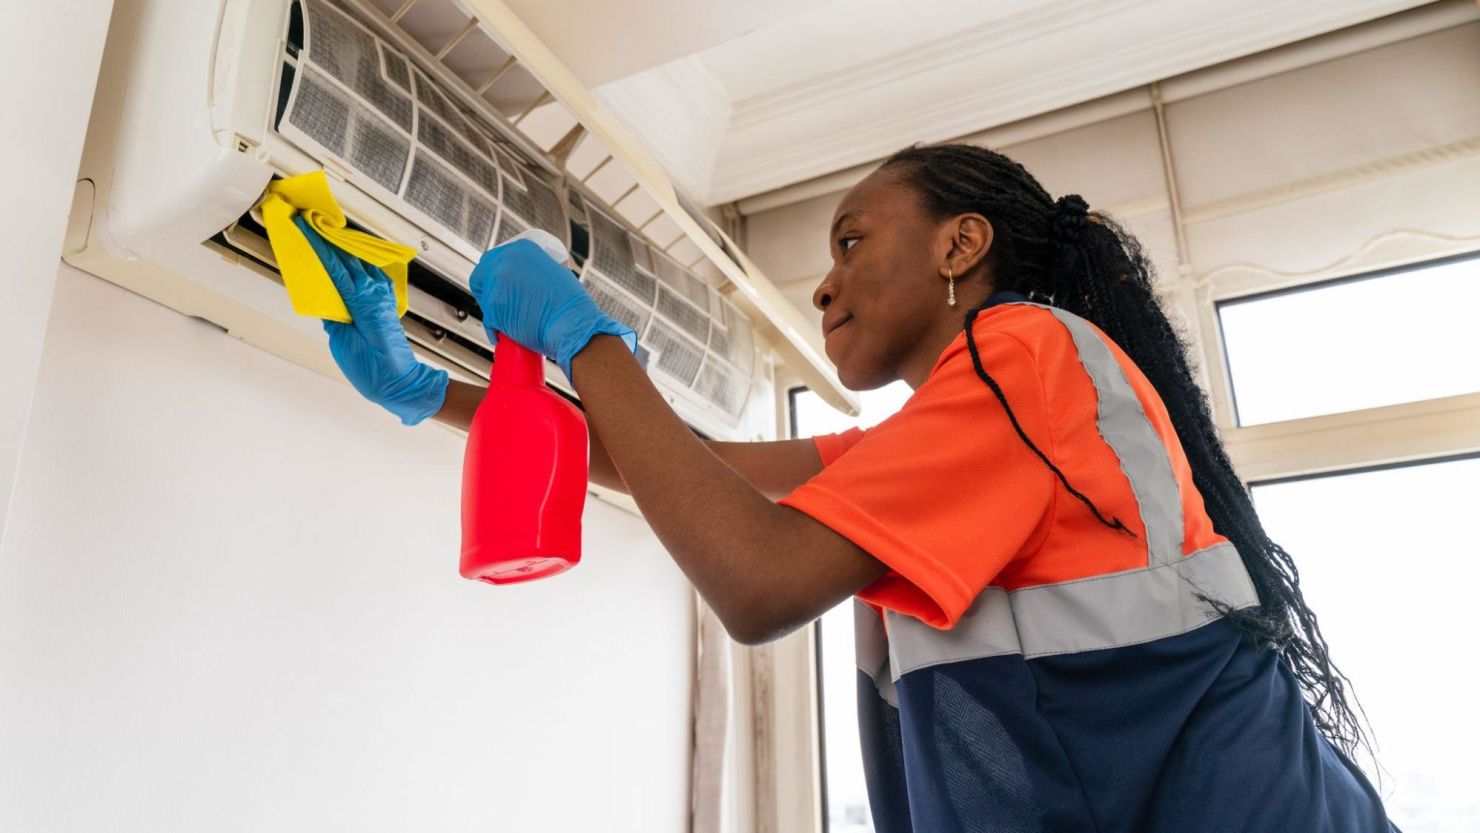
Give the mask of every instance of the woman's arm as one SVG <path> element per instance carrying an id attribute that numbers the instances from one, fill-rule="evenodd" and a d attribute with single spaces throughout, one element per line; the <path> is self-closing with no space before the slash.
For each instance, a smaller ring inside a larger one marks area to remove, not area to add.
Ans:
<path id="1" fill-rule="evenodd" d="M 573 377 L 595 437 L 601 436 L 605 455 L 623 475 L 626 486 L 661 542 L 738 641 L 753 645 L 774 639 L 810 621 L 883 575 L 887 569 L 861 548 L 806 515 L 773 502 L 767 496 L 803 481 L 822 467 L 810 440 L 766 444 L 778 450 L 739 451 L 724 459 L 691 432 L 663 400 L 622 340 L 612 335 L 597 335 L 572 360 Z M 766 472 L 759 487 L 741 472 L 747 467 Z"/>
<path id="2" fill-rule="evenodd" d="M 709 450 L 730 466 L 753 487 L 771 500 L 780 499 L 823 469 L 814 444 L 810 439 L 769 442 L 741 442 L 703 441 Z M 433 419 L 465 431 L 469 429 L 474 415 L 487 390 L 482 386 L 450 380 L 443 406 Z M 592 428 L 590 432 L 590 482 L 625 493 L 630 493 L 612 461 L 599 434 Z"/>

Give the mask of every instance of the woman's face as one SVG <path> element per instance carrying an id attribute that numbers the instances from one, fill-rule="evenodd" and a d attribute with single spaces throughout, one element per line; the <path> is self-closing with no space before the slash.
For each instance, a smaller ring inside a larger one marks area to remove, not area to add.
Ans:
<path id="1" fill-rule="evenodd" d="M 928 218 L 915 192 L 903 182 L 897 169 L 877 170 L 847 193 L 837 207 L 829 243 L 834 265 L 813 294 L 813 305 L 823 312 L 822 328 L 826 355 L 836 365 L 841 383 L 851 390 L 869 390 L 902 378 L 917 387 L 949 341 L 940 342 L 940 333 L 960 331 L 961 316 L 946 304 L 947 288 L 943 270 L 952 241 L 944 223 Z"/>

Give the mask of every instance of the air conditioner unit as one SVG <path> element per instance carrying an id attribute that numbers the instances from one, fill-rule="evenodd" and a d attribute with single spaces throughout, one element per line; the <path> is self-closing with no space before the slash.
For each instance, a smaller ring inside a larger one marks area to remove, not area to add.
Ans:
<path id="1" fill-rule="evenodd" d="M 483 251 L 534 225 L 568 242 L 581 280 L 604 309 L 639 332 L 639 358 L 674 409 L 698 432 L 720 439 L 769 439 L 776 433 L 772 370 L 780 362 L 835 404 L 856 411 L 799 315 L 715 225 L 681 199 L 658 167 L 498 0 L 117 0 L 77 189 L 65 260 L 308 367 L 336 376 L 320 324 L 292 314 L 254 206 L 272 179 L 324 168 L 351 223 L 421 250 L 411 269 L 407 332 L 420 353 L 466 379 L 486 378 L 493 356 L 467 288 L 470 271 Z M 546 377 L 559 388 L 566 380 L 548 364 Z"/>

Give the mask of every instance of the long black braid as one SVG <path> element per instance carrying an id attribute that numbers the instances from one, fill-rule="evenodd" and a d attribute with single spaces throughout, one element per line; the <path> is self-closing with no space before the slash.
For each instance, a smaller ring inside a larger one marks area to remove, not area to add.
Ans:
<path id="1" fill-rule="evenodd" d="M 1194 381 L 1186 344 L 1166 316 L 1153 289 L 1153 268 L 1135 238 L 1109 217 L 1090 210 L 1078 194 L 1055 201 L 1024 167 L 1002 154 L 972 145 L 952 144 L 903 149 L 885 161 L 883 168 L 897 168 L 933 216 L 943 219 L 969 213 L 979 213 L 990 221 L 995 234 L 986 262 L 998 291 L 1014 291 L 1087 319 L 1104 331 L 1139 367 L 1162 398 L 1190 464 L 1194 480 L 1216 531 L 1234 543 L 1257 591 L 1260 606 L 1239 611 L 1223 610 L 1256 644 L 1278 651 L 1301 685 L 1320 731 L 1348 755 L 1367 743 L 1361 724 L 1348 701 L 1349 680 L 1333 665 L 1316 617 L 1303 598 L 1297 569 L 1288 552 L 1267 537 L 1248 492 L 1236 474 L 1220 440 L 1206 396 Z M 968 310 L 963 323 L 976 371 L 1012 416 L 1004 395 L 978 359 L 972 325 L 983 306 Z M 1123 529 L 1118 520 L 1106 520 L 1089 499 L 1070 489 L 1105 525 Z M 1020 436 L 1067 486 L 1067 480 L 1019 428 Z"/>

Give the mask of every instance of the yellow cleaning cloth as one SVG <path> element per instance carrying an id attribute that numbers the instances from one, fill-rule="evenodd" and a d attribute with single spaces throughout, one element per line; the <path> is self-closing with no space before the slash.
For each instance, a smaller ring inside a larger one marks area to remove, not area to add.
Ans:
<path id="1" fill-rule="evenodd" d="M 324 171 L 320 170 L 271 183 L 260 207 L 270 243 L 293 307 L 297 314 L 348 323 L 351 317 L 315 251 L 292 218 L 301 213 L 310 226 L 328 242 L 340 249 L 382 269 L 391 280 L 397 302 L 397 315 L 404 315 L 407 308 L 407 265 L 415 255 L 416 249 L 346 227 L 348 221 L 331 193 Z"/>

